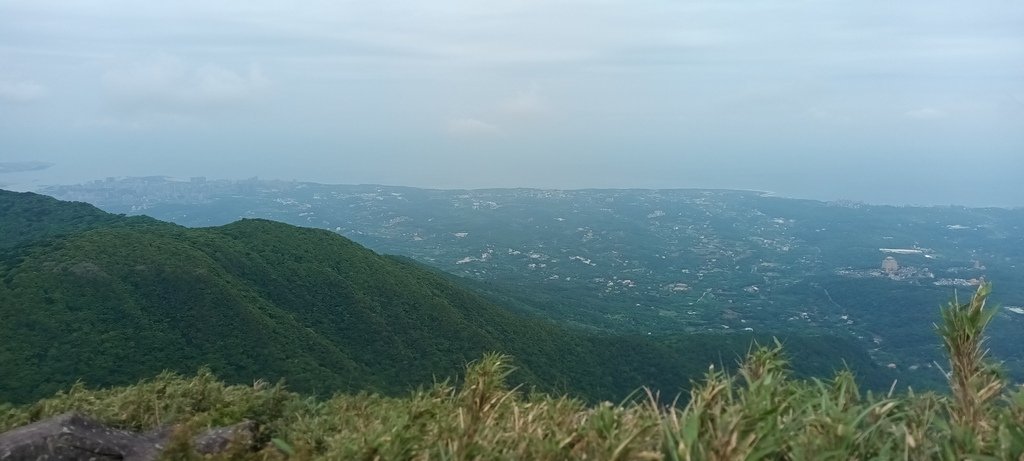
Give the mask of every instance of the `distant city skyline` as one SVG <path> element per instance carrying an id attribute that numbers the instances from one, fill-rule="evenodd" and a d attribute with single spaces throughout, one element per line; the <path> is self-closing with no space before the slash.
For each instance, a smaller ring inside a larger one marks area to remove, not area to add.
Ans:
<path id="1" fill-rule="evenodd" d="M 275 0 L 145 3 L 122 0 L 89 0 L 71 3 L 48 0 L 0 0 L 0 162 L 37 166 L 26 171 L 0 170 L 0 186 L 21 189 L 121 176 L 158 175 L 239 179 L 249 177 L 343 184 L 380 184 L 435 188 L 714 188 L 770 191 L 780 196 L 887 204 L 1024 207 L 1024 3 L 1001 0 L 873 2 L 658 0 L 649 2 L 558 0 L 306 2 L 301 5 Z"/>

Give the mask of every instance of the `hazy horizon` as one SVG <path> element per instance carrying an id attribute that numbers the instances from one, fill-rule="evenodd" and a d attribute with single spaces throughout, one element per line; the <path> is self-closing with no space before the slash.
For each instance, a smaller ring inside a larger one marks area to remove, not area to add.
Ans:
<path id="1" fill-rule="evenodd" d="M 873 205 L 909 206 L 914 207 L 953 206 L 973 208 L 988 208 L 1021 209 L 1022 205 L 1004 204 L 924 203 L 872 201 L 838 196 L 831 197 L 796 195 L 769 190 L 733 187 L 585 187 L 506 186 L 502 187 L 443 187 L 371 182 L 350 182 L 305 180 L 296 178 L 254 176 L 244 177 L 212 177 L 196 174 L 208 181 L 243 181 L 256 178 L 261 181 L 276 181 L 348 186 L 406 187 L 429 190 L 469 191 L 478 190 L 527 189 L 562 191 L 601 190 L 727 190 L 759 193 L 767 196 L 791 199 L 820 201 L 825 202 L 851 202 Z M 0 182 L 0 188 L 20 192 L 45 192 L 45 188 L 52 186 L 64 186 L 85 185 L 92 182 L 103 182 L 111 178 L 117 181 L 136 178 L 160 177 L 175 181 L 188 182 L 195 176 L 182 176 L 155 174 L 142 175 L 95 177 L 79 180 L 53 181 L 49 182 L 37 176 L 21 183 Z"/>
<path id="2" fill-rule="evenodd" d="M 121 0 L 75 2 L 0 0 L 0 162 L 50 162 L 50 168 L 0 173 L 0 185 L 21 189 L 122 176 L 157 175 L 238 179 L 249 177 L 342 184 L 382 184 L 434 188 L 705 188 L 773 191 L 779 196 L 886 204 L 1024 207 L 1024 4 L 1008 1 L 811 2 L 768 0 L 736 4 L 706 0 L 635 3 L 620 1 L 455 1 L 437 5 L 405 1 L 292 3 L 275 1 L 180 2 L 142 5 Z"/>

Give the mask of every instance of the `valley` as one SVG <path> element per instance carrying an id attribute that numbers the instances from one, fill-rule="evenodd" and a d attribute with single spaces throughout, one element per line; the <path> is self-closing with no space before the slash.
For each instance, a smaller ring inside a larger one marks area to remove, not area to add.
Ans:
<path id="1" fill-rule="evenodd" d="M 909 378 L 942 379 L 935 363 L 942 355 L 931 327 L 938 306 L 959 290 L 968 292 L 983 279 L 994 283 L 1003 309 L 991 328 L 992 347 L 1015 377 L 1024 377 L 1024 347 L 1015 340 L 1024 325 L 1024 317 L 1014 307 L 1024 305 L 1024 210 L 885 206 L 778 198 L 755 192 L 719 190 L 428 190 L 402 187 L 329 185 L 256 179 L 237 181 L 151 177 L 115 179 L 45 190 L 62 199 L 87 201 L 113 213 L 145 214 L 191 227 L 219 225 L 243 218 L 262 218 L 332 230 L 380 252 L 400 255 L 464 278 L 484 296 L 522 311 L 585 330 L 648 335 L 687 333 L 729 334 L 812 332 L 849 337 L 861 343 L 877 362 Z"/>
<path id="2" fill-rule="evenodd" d="M 167 371 L 190 373 L 205 367 L 232 384 L 284 380 L 291 389 L 314 395 L 363 392 L 402 393 L 434 383 L 440 377 L 457 375 L 466 364 L 492 351 L 512 355 L 518 366 L 512 378 L 532 390 L 569 395 L 588 400 L 620 400 L 645 385 L 663 392 L 667 399 L 684 391 L 713 364 L 731 370 L 754 341 L 767 344 L 773 339 L 765 335 L 671 334 L 654 336 L 570 328 L 510 309 L 506 303 L 487 299 L 460 279 L 406 258 L 381 255 L 333 232 L 260 219 L 245 219 L 217 227 L 188 228 L 150 218 L 113 215 L 81 202 L 63 202 L 37 194 L 0 191 L 0 233 L 9 237 L 0 242 L 0 337 L 14 339 L 0 342 L 0 402 L 24 402 L 46 396 L 80 381 L 91 387 L 123 385 Z M 894 373 L 873 363 L 865 351 L 847 338 L 802 332 L 780 336 L 797 362 L 793 370 L 800 376 L 830 376 L 843 364 L 858 372 L 864 386 L 879 389 L 890 384 Z"/>

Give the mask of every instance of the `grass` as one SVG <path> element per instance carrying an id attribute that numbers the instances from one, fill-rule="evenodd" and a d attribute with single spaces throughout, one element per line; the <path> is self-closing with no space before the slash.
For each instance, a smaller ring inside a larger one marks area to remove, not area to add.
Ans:
<path id="1" fill-rule="evenodd" d="M 513 368 L 509 357 L 492 353 L 468 365 L 459 386 L 444 380 L 400 399 L 373 394 L 339 394 L 325 400 L 304 397 L 277 385 L 227 386 L 205 369 L 190 377 L 164 374 L 128 387 L 94 390 L 78 385 L 30 405 L 0 407 L 0 431 L 66 411 L 79 410 L 114 426 L 141 431 L 176 424 L 181 434 L 248 419 L 258 422 L 259 432 L 252 447 L 238 447 L 216 459 L 295 460 L 476 460 L 480 459 L 699 460 L 811 459 L 1024 459 L 1024 395 L 1019 388 L 1009 389 L 997 366 L 985 356 L 984 329 L 993 316 L 985 304 L 990 288 L 986 284 L 964 304 L 954 300 L 942 309 L 943 324 L 937 327 L 949 355 L 949 393 L 860 393 L 854 376 L 844 370 L 831 379 L 794 380 L 781 345 L 754 346 L 734 375 L 712 367 L 687 395 L 668 405 L 653 391 L 641 390 L 625 402 L 590 405 L 570 397 L 527 393 L 506 383 Z M 169 459 L 191 459 L 186 437 L 179 437 L 166 454 Z"/>

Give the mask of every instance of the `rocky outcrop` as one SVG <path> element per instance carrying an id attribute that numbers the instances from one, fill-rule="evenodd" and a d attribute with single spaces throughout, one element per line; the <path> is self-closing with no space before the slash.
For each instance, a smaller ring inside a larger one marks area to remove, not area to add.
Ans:
<path id="1" fill-rule="evenodd" d="M 0 461 L 55 461 L 59 460 L 82 461 L 122 460 L 127 461 L 147 461 L 156 460 L 174 431 L 170 428 L 144 434 L 111 428 L 83 415 L 72 412 L 53 417 L 0 434 Z M 234 443 L 251 444 L 255 428 L 253 422 L 244 422 L 233 426 L 210 429 L 192 438 L 192 448 L 200 454 L 218 453 L 225 450 Z"/>

